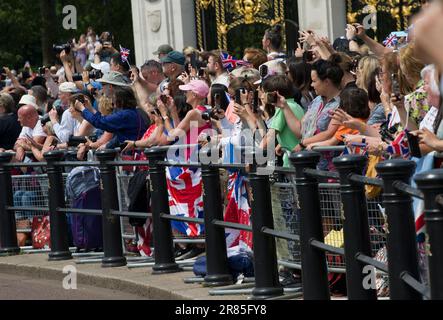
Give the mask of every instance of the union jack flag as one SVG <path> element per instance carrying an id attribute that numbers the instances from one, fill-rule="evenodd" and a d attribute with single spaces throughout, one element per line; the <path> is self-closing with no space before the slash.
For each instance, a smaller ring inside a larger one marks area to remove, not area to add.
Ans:
<path id="1" fill-rule="evenodd" d="M 251 214 L 251 209 L 248 200 L 248 196 L 246 186 L 245 177 L 237 172 L 235 172 L 230 174 L 228 185 L 228 193 L 227 197 L 228 201 L 225 212 L 224 221 L 238 223 L 250 226 L 251 224 L 250 218 Z M 231 229 L 227 228 L 226 231 L 226 239 L 227 247 L 230 248 L 239 247 L 241 251 L 243 248 L 252 252 L 252 233 L 250 232 Z"/>
<path id="2" fill-rule="evenodd" d="M 405 159 L 409 159 L 410 157 L 410 153 L 408 140 L 406 138 L 406 131 L 401 131 L 397 136 L 392 143 L 388 146 L 387 151 L 390 154 L 394 155 L 398 155 L 404 158 Z"/>
<path id="3" fill-rule="evenodd" d="M 202 190 L 201 170 L 196 168 L 171 167 L 166 169 L 167 183 L 169 198 L 170 214 L 177 216 L 195 218 L 203 218 L 203 197 Z M 204 226 L 196 223 L 189 223 L 177 221 L 172 221 L 172 228 L 182 234 L 192 237 L 200 236 L 204 231 Z"/>
<path id="4" fill-rule="evenodd" d="M 395 34 L 391 34 L 385 39 L 387 40 L 383 41 L 383 45 L 388 48 L 394 48 L 398 43 L 398 39 L 396 35 Z"/>
<path id="5" fill-rule="evenodd" d="M 364 138 L 362 143 L 353 143 L 348 146 L 348 144 L 345 148 L 342 154 L 343 155 L 352 154 L 363 155 L 363 156 L 367 155 L 367 143 L 366 145 Z"/>
<path id="6" fill-rule="evenodd" d="M 222 61 L 223 66 L 225 70 L 231 71 L 235 69 L 239 66 L 248 66 L 249 64 L 248 62 L 241 60 L 236 60 L 233 56 L 228 54 L 229 53 L 221 53 L 220 56 L 220 58 Z"/>
<path id="7" fill-rule="evenodd" d="M 125 48 L 123 48 L 120 44 L 120 52 L 121 58 L 123 62 L 127 62 L 128 63 L 129 56 L 130 54 L 130 50 Z"/>
<path id="8" fill-rule="evenodd" d="M 146 223 L 141 227 L 137 227 L 136 226 L 135 231 L 138 235 L 137 248 L 141 256 L 145 257 L 149 257 L 152 256 L 151 243 L 151 241 L 153 229 L 152 219 L 151 218 L 147 218 Z"/>

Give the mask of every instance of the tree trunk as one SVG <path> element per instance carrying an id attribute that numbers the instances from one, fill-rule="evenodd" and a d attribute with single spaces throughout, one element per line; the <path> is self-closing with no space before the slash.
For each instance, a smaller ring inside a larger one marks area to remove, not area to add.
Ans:
<path id="1" fill-rule="evenodd" d="M 41 33 L 41 38 L 43 61 L 44 66 L 50 66 L 53 64 L 55 56 L 52 47 L 56 38 L 57 23 L 56 16 L 56 0 L 40 0 L 40 7 L 42 24 Z"/>

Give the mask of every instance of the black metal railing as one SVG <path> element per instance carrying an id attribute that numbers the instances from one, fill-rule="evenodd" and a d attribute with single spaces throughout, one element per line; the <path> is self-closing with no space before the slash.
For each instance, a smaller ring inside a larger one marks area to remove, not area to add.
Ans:
<path id="1" fill-rule="evenodd" d="M 20 251 L 17 242 L 14 211 L 27 209 L 12 204 L 11 169 L 15 167 L 45 167 L 49 178 L 48 208 L 39 208 L 50 213 L 51 229 L 51 250 L 48 260 L 63 260 L 72 258 L 68 247 L 66 213 L 87 214 L 99 214 L 103 216 L 104 256 L 102 260 L 102 267 L 115 267 L 127 265 L 123 252 L 119 216 L 152 217 L 154 228 L 154 260 L 153 273 L 168 273 L 182 271 L 174 257 L 171 220 L 204 224 L 207 265 L 207 274 L 203 282 L 209 286 L 222 286 L 232 284 L 233 278 L 229 271 L 224 228 L 228 228 L 252 232 L 255 276 L 254 298 L 263 299 L 281 296 L 284 290 L 279 282 L 275 238 L 300 242 L 303 293 L 304 299 L 330 299 L 326 252 L 345 256 L 348 299 L 376 300 L 376 288 L 365 286 L 365 266 L 369 265 L 389 274 L 390 299 L 443 299 L 443 278 L 441 271 L 443 264 L 443 195 L 443 170 L 433 170 L 415 177 L 418 189 L 411 187 L 409 183 L 415 170 L 415 163 L 411 161 L 391 160 L 380 163 L 376 168 L 380 178 L 368 178 L 361 175 L 367 162 L 364 156 L 348 155 L 335 158 L 333 162 L 338 172 L 320 171 L 316 169 L 320 156 L 319 152 L 307 151 L 292 154 L 290 158 L 293 168 L 275 168 L 276 172 L 295 175 L 295 186 L 301 214 L 300 235 L 274 229 L 273 221 L 269 175 L 261 173 L 253 155 L 249 164 L 211 164 L 171 162 L 165 161 L 168 147 L 158 147 L 145 150 L 148 161 L 115 161 L 118 151 L 114 150 L 99 151 L 96 155 L 98 161 L 90 162 L 63 161 L 65 152 L 56 151 L 45 154 L 46 163 L 11 163 L 12 154 L 0 153 L 0 254 L 16 254 Z M 177 217 L 170 214 L 165 170 L 167 166 L 185 166 L 202 168 L 204 218 Z M 68 209 L 65 202 L 62 171 L 65 166 L 99 166 L 101 174 L 102 210 Z M 141 165 L 149 167 L 152 204 L 152 213 L 118 211 L 116 167 Z M 251 191 L 250 201 L 252 210 L 250 226 L 223 221 L 223 200 L 221 196 L 219 172 L 220 168 L 241 170 L 246 173 Z M 325 178 L 337 180 L 340 184 L 341 212 L 343 220 L 344 248 L 334 247 L 324 242 L 319 196 L 319 181 Z M 365 191 L 365 185 L 383 187 L 383 205 L 385 209 L 389 231 L 387 237 L 387 251 L 389 259 L 387 265 L 372 258 Z M 419 281 L 416 235 L 412 202 L 412 197 L 424 199 L 426 229 L 430 251 L 429 258 L 429 288 Z M 219 150 L 201 150 L 208 157 Z"/>

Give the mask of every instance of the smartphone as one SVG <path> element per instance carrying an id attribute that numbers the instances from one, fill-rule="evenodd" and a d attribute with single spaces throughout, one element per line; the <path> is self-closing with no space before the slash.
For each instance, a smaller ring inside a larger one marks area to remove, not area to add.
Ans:
<path id="1" fill-rule="evenodd" d="M 305 61 L 308 62 L 312 62 L 314 59 L 313 51 L 309 50 L 305 52 Z"/>
<path id="2" fill-rule="evenodd" d="M 163 103 L 164 104 L 166 105 L 168 101 L 168 97 L 165 95 L 160 95 L 160 99 Z"/>
<path id="3" fill-rule="evenodd" d="M 245 88 L 240 88 L 236 90 L 235 95 L 235 102 L 238 104 L 242 104 L 241 101 L 241 93 L 244 93 L 245 92 Z"/>
<path id="4" fill-rule="evenodd" d="M 219 93 L 216 93 L 214 96 L 214 107 L 217 108 L 221 108 L 221 97 Z"/>
<path id="5" fill-rule="evenodd" d="M 273 93 L 267 93 L 266 99 L 268 104 L 276 104 L 277 102 L 277 96 L 275 92 L 271 92 Z"/>
<path id="6" fill-rule="evenodd" d="M 198 76 L 199 78 L 203 78 L 205 75 L 205 69 L 202 69 L 202 68 L 198 70 Z"/>
<path id="7" fill-rule="evenodd" d="M 190 64 L 192 68 L 197 69 L 197 55 L 195 52 L 191 55 L 190 59 L 191 57 L 190 61 Z"/>
<path id="8" fill-rule="evenodd" d="M 399 98 L 400 100 L 401 95 L 399 82 L 398 79 L 398 75 L 394 73 L 392 74 L 391 75 L 391 88 L 392 92 L 398 100 Z"/>
<path id="9" fill-rule="evenodd" d="M 259 68 L 260 77 L 263 79 L 268 75 L 268 66 L 266 65 L 261 65 Z"/>
<path id="10" fill-rule="evenodd" d="M 419 146 L 419 142 L 418 137 L 411 134 L 410 132 L 406 131 L 410 152 L 410 153 L 412 157 L 421 158 L 422 156 Z"/>
<path id="11" fill-rule="evenodd" d="M 253 100 L 253 111 L 254 113 L 258 113 L 259 109 L 259 95 L 258 90 L 256 90 L 254 91 Z"/>

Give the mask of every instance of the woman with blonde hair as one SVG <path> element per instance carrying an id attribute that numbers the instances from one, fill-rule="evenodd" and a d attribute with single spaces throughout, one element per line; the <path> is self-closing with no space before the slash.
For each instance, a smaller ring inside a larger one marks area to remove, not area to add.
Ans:
<path id="1" fill-rule="evenodd" d="M 356 83 L 358 87 L 365 90 L 366 91 L 368 91 L 368 87 L 370 82 L 371 82 L 371 76 L 374 72 L 376 70 L 380 67 L 380 63 L 378 58 L 374 55 L 369 55 L 361 58 L 358 64 L 357 73 L 356 75 L 357 77 Z"/>

